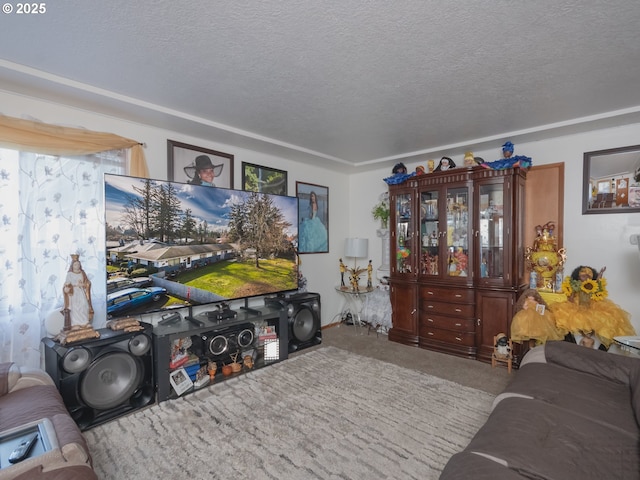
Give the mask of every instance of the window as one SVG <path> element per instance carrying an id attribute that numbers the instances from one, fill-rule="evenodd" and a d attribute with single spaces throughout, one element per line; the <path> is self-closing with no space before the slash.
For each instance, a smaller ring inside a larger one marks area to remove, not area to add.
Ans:
<path id="1" fill-rule="evenodd" d="M 104 272 L 105 257 L 104 232 L 104 173 L 125 174 L 126 150 L 112 151 L 78 157 L 61 157 L 22 152 L 0 148 L 0 233 L 2 240 L 0 247 L 0 361 L 14 361 L 24 366 L 41 367 L 40 339 L 62 329 L 62 285 L 71 260 L 70 254 L 79 254 L 81 263 L 92 284 L 91 290 L 95 313 L 94 324 L 97 328 L 104 327 L 106 280 L 99 272 Z M 95 325 L 96 320 L 102 321 L 103 325 Z"/>

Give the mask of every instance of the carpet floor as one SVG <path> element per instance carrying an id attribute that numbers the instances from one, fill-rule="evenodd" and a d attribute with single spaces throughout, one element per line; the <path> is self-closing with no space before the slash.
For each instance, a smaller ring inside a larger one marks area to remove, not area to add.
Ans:
<path id="1" fill-rule="evenodd" d="M 208 387 L 177 399 L 157 404 L 84 432 L 92 454 L 96 473 L 103 480 L 150 478 L 227 479 L 231 478 L 292 480 L 309 479 L 436 479 L 450 456 L 464 448 L 487 418 L 494 396 L 489 393 L 397 365 L 327 346 L 294 356 L 288 360 Z"/>

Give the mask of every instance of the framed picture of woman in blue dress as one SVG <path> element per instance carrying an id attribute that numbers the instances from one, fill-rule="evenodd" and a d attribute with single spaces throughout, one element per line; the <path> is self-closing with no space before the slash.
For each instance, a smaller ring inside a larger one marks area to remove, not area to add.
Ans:
<path id="1" fill-rule="evenodd" d="M 329 196 L 328 187 L 312 184 L 300 182 L 296 182 L 296 195 L 298 199 L 299 208 L 298 229 L 298 253 L 302 254 L 309 253 L 328 253 L 329 249 L 329 238 L 328 234 L 329 218 L 328 205 L 329 207 Z"/>

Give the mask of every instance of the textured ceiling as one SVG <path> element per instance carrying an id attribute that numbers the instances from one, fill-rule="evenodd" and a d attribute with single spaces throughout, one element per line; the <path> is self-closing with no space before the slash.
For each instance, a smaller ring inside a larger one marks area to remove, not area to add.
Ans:
<path id="1" fill-rule="evenodd" d="M 329 162 L 328 166 L 365 168 L 412 158 L 460 152 L 466 145 L 497 148 L 505 139 L 519 141 L 640 119 L 640 5 L 637 0 L 536 0 L 531 2 L 464 0 L 456 2 L 428 0 L 376 1 L 347 0 L 215 1 L 206 0 L 141 2 L 68 0 L 46 3 L 47 13 L 37 15 L 4 14 L 0 19 L 0 88 L 54 100 L 237 146 L 255 146 L 304 161 Z"/>

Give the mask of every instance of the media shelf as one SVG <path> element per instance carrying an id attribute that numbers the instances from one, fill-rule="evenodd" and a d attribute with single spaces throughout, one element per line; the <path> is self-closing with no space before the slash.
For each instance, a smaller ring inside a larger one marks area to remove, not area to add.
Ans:
<path id="1" fill-rule="evenodd" d="M 190 345 L 185 350 L 192 360 L 197 356 L 199 365 L 203 366 L 212 361 L 218 365 L 213 384 L 233 378 L 253 370 L 287 359 L 288 355 L 288 329 L 287 316 L 281 314 L 283 308 L 273 305 L 268 305 L 259 307 L 243 308 L 232 311 L 236 314 L 231 318 L 217 320 L 206 311 L 186 318 L 178 315 L 167 322 L 154 326 L 154 356 L 156 363 L 155 371 L 158 400 L 160 402 L 179 396 L 171 384 L 171 374 L 183 366 L 177 363 L 172 366 L 172 352 L 175 342 L 188 338 Z M 264 349 L 260 346 L 257 331 L 251 346 L 243 346 L 242 335 L 249 329 L 263 325 L 274 327 L 279 343 L 277 355 L 273 360 L 265 360 Z M 243 367 L 240 371 L 226 376 L 222 372 L 221 365 L 229 363 L 229 353 L 239 352 L 239 359 L 242 359 L 244 352 L 252 352 L 253 365 L 251 369 Z M 225 343 L 233 344 L 229 350 L 225 349 L 224 353 L 219 353 L 217 341 L 222 343 L 221 350 Z M 187 394 L 198 389 L 192 387 L 182 394 Z"/>

